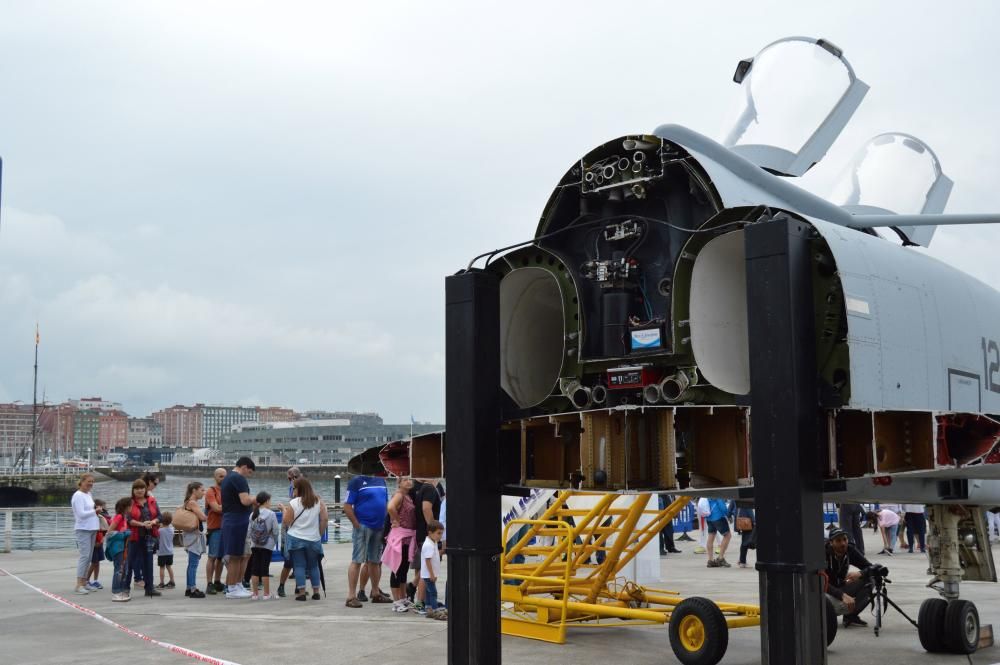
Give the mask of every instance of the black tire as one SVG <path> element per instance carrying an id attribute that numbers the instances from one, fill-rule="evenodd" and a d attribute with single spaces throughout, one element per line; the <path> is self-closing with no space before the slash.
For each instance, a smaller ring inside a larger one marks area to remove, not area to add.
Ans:
<path id="1" fill-rule="evenodd" d="M 825 612 L 826 644 L 828 648 L 831 645 L 837 635 L 839 622 L 836 611 L 830 598 L 825 596 Z"/>
<path id="2" fill-rule="evenodd" d="M 943 635 L 945 645 L 950 652 L 958 654 L 973 654 L 978 648 L 980 626 L 978 612 L 973 602 L 966 600 L 953 600 L 947 606 L 943 623 Z"/>
<path id="3" fill-rule="evenodd" d="M 716 665 L 724 656 L 728 646 L 728 626 L 724 616 L 713 601 L 700 597 L 690 597 L 679 603 L 672 613 L 668 626 L 670 643 L 675 656 L 684 665 Z M 682 635 L 682 627 L 688 631 Z M 699 630 L 702 639 L 697 639 Z"/>
<path id="4" fill-rule="evenodd" d="M 942 653 L 947 651 L 944 639 L 945 616 L 948 606 L 948 602 L 940 598 L 930 598 L 923 601 L 918 612 L 918 634 L 921 645 L 925 650 L 931 653 Z"/>

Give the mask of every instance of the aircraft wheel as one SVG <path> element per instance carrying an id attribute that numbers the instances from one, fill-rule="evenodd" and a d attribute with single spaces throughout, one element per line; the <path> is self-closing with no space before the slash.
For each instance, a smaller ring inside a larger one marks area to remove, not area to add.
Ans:
<path id="1" fill-rule="evenodd" d="M 672 613 L 668 627 L 671 647 L 678 660 L 684 665 L 715 665 L 723 658 L 728 646 L 728 626 L 724 616 L 715 603 L 708 599 L 700 597 L 690 597 L 679 603 Z"/>
<path id="2" fill-rule="evenodd" d="M 947 606 L 943 623 L 943 634 L 945 646 L 953 653 L 960 654 L 971 654 L 976 651 L 979 643 L 980 623 L 977 609 L 972 601 L 964 600 L 952 600 Z"/>
<path id="3" fill-rule="evenodd" d="M 839 623 L 837 614 L 832 602 L 829 597 L 825 597 L 825 616 L 826 638 L 826 645 L 829 647 L 836 637 Z"/>
<path id="4" fill-rule="evenodd" d="M 947 650 L 944 639 L 945 615 L 948 608 L 948 602 L 941 598 L 928 598 L 923 601 L 918 612 L 918 634 L 921 645 L 925 650 L 931 653 L 941 653 Z"/>

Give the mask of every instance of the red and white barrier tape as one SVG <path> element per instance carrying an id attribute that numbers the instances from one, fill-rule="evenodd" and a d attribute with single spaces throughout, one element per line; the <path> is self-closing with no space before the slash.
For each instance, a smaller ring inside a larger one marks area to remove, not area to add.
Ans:
<path id="1" fill-rule="evenodd" d="M 78 611 L 105 624 L 116 628 L 131 636 L 181 655 L 206 663 L 214 665 L 240 665 L 234 662 L 213 657 L 173 644 L 160 641 L 115 622 L 88 608 L 84 607 L 58 595 L 32 585 L 10 572 L 0 568 L 0 574 L 9 576 L 23 585 L 49 598 Z"/>

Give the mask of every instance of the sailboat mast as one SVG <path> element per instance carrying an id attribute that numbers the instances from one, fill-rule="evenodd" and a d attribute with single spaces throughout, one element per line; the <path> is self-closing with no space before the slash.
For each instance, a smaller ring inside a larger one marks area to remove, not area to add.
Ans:
<path id="1" fill-rule="evenodd" d="M 31 443 L 31 471 L 33 474 L 35 465 L 36 453 L 36 446 L 37 424 L 38 420 L 37 413 L 37 393 L 38 361 L 39 333 L 37 322 L 36 329 L 34 357 L 33 401 L 33 413 Z"/>

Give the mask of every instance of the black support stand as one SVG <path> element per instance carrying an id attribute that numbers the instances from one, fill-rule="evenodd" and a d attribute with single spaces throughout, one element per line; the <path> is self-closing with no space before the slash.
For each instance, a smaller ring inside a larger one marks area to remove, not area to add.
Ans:
<path id="1" fill-rule="evenodd" d="M 491 273 L 472 271 L 446 278 L 446 482 L 448 498 L 448 665 L 498 665 L 501 661 L 498 521 L 501 514 L 498 443 L 500 420 L 499 277 Z"/>
<path id="2" fill-rule="evenodd" d="M 757 517 L 757 568 L 760 574 L 762 664 L 769 665 L 825 665 L 826 653 L 823 626 L 824 598 L 819 573 L 824 567 L 822 532 L 822 459 L 819 442 L 819 407 L 817 387 L 809 238 L 810 227 L 803 223 L 784 219 L 747 226 L 745 235 L 751 390 L 751 446 Z"/>

